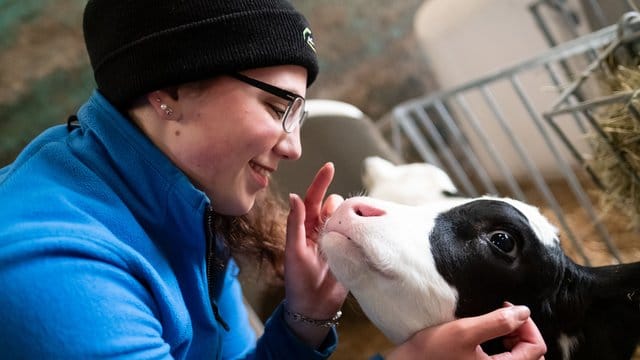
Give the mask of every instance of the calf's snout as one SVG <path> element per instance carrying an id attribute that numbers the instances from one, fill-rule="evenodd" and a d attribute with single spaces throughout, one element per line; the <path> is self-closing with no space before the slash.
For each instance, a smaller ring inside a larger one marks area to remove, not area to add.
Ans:
<path id="1" fill-rule="evenodd" d="M 336 231 L 350 238 L 358 233 L 358 229 L 363 229 L 360 225 L 370 226 L 372 222 L 378 222 L 386 216 L 388 212 L 384 207 L 384 203 L 378 204 L 369 198 L 363 197 L 354 197 L 346 200 L 335 210 L 328 220 L 325 227 L 325 231 Z"/>
<path id="2" fill-rule="evenodd" d="M 380 206 L 372 203 L 365 198 L 358 197 L 348 199 L 340 206 L 339 210 L 342 210 L 338 214 L 349 216 L 360 217 L 378 217 L 386 215 L 386 211 Z"/>

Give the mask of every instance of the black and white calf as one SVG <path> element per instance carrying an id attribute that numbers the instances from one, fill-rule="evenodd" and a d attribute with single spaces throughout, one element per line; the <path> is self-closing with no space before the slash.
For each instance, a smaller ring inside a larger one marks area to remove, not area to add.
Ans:
<path id="1" fill-rule="evenodd" d="M 601 267 L 583 267 L 572 262 L 560 249 L 556 230 L 536 208 L 513 199 L 486 197 L 475 199 L 456 198 L 434 201 L 424 206 L 408 206 L 365 197 L 354 197 L 346 200 L 326 223 L 320 242 L 334 275 L 348 287 L 372 322 L 393 342 L 400 343 L 420 329 L 461 317 L 480 315 L 501 307 L 504 301 L 526 305 L 531 309 L 533 319 L 541 331 L 548 348 L 547 359 L 630 359 L 640 336 L 640 263 Z M 488 352 L 500 352 L 501 341 L 483 345 Z"/>

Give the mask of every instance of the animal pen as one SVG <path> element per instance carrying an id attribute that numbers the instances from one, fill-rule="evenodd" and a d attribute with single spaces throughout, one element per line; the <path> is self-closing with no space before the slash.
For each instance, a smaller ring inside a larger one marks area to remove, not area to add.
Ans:
<path id="1" fill-rule="evenodd" d="M 562 244 L 566 251 L 576 262 L 588 265 L 600 265 L 640 260 L 640 245 L 637 219 L 640 213 L 640 167 L 636 160 L 640 155 L 640 72 L 637 59 L 640 42 L 640 15 L 630 11 L 618 23 L 556 46 L 535 57 L 456 87 L 402 103 L 394 108 L 391 123 L 391 143 L 406 159 L 423 161 L 439 166 L 448 173 L 463 195 L 472 196 L 490 194 L 512 197 L 538 206 L 560 230 Z M 637 145 L 638 152 L 630 151 L 615 141 L 621 130 L 612 129 L 610 119 L 625 118 L 625 129 L 631 134 L 622 140 L 626 145 Z M 628 194 L 615 188 L 623 183 Z"/>

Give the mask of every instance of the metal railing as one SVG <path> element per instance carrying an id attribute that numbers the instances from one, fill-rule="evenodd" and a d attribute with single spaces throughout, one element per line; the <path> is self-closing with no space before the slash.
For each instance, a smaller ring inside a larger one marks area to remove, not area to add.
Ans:
<path id="1" fill-rule="evenodd" d="M 588 137 L 599 134 L 598 123 L 594 119 L 593 108 L 614 102 L 627 102 L 634 92 L 613 95 L 604 93 L 594 73 L 599 64 L 621 45 L 636 41 L 640 33 L 636 30 L 638 17 L 636 13 L 629 13 L 618 23 L 556 46 L 533 58 L 455 87 L 402 103 L 394 108 L 391 123 L 391 141 L 395 149 L 409 159 L 416 159 L 437 165 L 447 171 L 462 192 L 470 196 L 489 194 L 508 196 L 549 209 L 554 214 L 561 231 L 574 247 L 577 256 L 585 265 L 591 263 L 577 230 L 567 219 L 566 196 L 571 195 L 597 237 L 605 246 L 614 263 L 623 261 L 598 208 L 589 194 L 591 190 L 605 191 L 585 159 L 590 152 Z M 561 182 L 560 190 L 552 190 L 552 183 Z"/>

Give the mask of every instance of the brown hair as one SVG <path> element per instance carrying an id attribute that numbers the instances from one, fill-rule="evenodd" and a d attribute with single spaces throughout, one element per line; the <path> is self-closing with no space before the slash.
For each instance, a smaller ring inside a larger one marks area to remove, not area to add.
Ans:
<path id="1" fill-rule="evenodd" d="M 261 273 L 267 274 L 266 278 L 276 283 L 284 280 L 284 248 L 286 233 L 286 222 L 288 214 L 288 207 L 272 186 L 259 194 L 252 209 L 247 214 L 240 216 L 233 216 L 219 215 L 215 217 L 214 228 L 223 236 L 232 256 L 238 263 L 241 269 L 250 266 L 257 266 Z"/>

